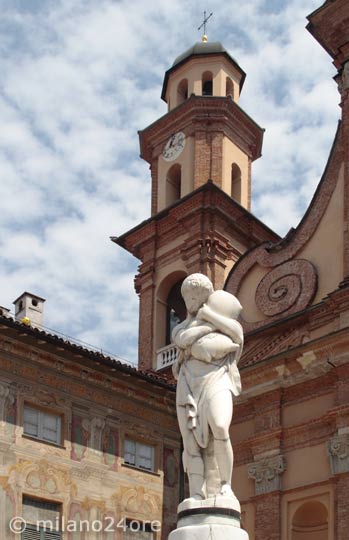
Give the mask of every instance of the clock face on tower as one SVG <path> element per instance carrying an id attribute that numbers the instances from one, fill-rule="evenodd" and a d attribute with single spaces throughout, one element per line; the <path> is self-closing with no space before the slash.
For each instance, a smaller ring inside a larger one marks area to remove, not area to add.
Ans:
<path id="1" fill-rule="evenodd" d="M 182 132 L 178 132 L 172 135 L 169 139 L 165 145 L 163 150 L 162 155 L 165 161 L 172 161 L 178 157 L 184 149 L 185 143 L 185 134 Z"/>

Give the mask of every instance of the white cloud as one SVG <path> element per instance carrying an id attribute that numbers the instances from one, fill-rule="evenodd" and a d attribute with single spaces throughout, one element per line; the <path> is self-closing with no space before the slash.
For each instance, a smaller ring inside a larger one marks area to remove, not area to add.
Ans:
<path id="1" fill-rule="evenodd" d="M 110 242 L 109 236 L 123 233 L 150 215 L 150 177 L 148 165 L 140 160 L 137 133 L 167 111 L 160 99 L 163 74 L 177 56 L 200 37 L 196 30 L 202 17 L 201 4 L 156 0 L 152 3 L 105 0 L 60 0 L 53 2 L 12 3 L 4 0 L 2 22 L 0 26 L 0 120 L 0 221 L 2 228 L 0 247 L 0 304 L 7 305 L 23 291 L 29 290 L 46 298 L 46 325 L 131 359 L 136 359 L 138 298 L 132 289 L 138 261 Z M 214 14 L 207 31 L 211 40 L 220 40 L 248 74 L 240 105 L 266 130 L 263 157 L 253 167 L 253 211 L 270 226 L 283 233 L 297 224 L 310 199 L 324 167 L 339 115 L 331 60 L 305 29 L 305 16 L 319 6 L 321 0 L 253 1 L 242 3 L 213 1 L 210 7 Z"/>

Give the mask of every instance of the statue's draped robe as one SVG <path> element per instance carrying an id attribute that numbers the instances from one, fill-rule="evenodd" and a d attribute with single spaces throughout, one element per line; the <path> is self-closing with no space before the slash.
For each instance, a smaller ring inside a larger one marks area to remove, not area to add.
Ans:
<path id="1" fill-rule="evenodd" d="M 204 449 L 208 447 L 210 431 L 208 421 L 208 411 L 210 399 L 219 392 L 226 390 L 230 391 L 234 397 L 241 393 L 241 381 L 237 363 L 241 355 L 243 344 L 240 345 L 237 351 L 229 352 L 222 358 L 206 362 L 199 360 L 192 355 L 189 346 L 184 350 L 181 340 L 182 331 L 190 326 L 190 322 L 186 320 L 176 327 L 177 332 L 174 336 L 174 342 L 179 348 L 179 356 L 174 371 L 178 378 L 176 399 L 178 407 L 185 407 L 187 415 L 188 427 L 192 432 L 200 448 Z M 236 320 L 231 323 L 238 324 Z M 183 460 L 186 461 L 186 455 Z"/>
<path id="2" fill-rule="evenodd" d="M 209 433 L 209 428 L 207 414 L 210 399 L 216 394 L 224 390 L 230 390 L 235 397 L 241 393 L 241 382 L 239 372 L 234 358 L 238 353 L 233 352 L 220 360 L 213 361 L 209 364 L 198 360 L 193 357 L 184 361 L 181 367 L 178 379 L 177 388 L 177 406 L 181 406 L 186 408 L 188 423 L 188 427 L 192 432 L 198 444 L 202 449 L 208 447 Z"/>

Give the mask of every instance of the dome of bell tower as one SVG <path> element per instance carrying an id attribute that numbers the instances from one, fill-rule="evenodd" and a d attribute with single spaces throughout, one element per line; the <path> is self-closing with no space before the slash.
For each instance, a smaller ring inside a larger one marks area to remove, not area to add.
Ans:
<path id="1" fill-rule="evenodd" d="M 215 54 L 225 54 L 237 65 L 238 65 L 234 58 L 230 56 L 222 44 L 219 42 L 200 41 L 196 43 L 191 47 L 177 57 L 172 64 L 172 68 L 188 58 L 192 56 L 206 55 Z"/>
<path id="2" fill-rule="evenodd" d="M 161 96 L 163 100 L 167 102 L 169 111 L 181 104 L 189 97 L 193 95 L 200 96 L 230 97 L 237 103 L 240 95 L 246 75 L 234 58 L 230 55 L 220 42 L 201 41 L 196 43 L 181 54 L 175 59 L 172 66 L 166 71 Z"/>

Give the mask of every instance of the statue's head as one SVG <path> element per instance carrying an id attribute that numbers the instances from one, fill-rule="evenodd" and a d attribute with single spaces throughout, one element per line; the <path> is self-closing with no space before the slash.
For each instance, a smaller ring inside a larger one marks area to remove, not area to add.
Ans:
<path id="1" fill-rule="evenodd" d="M 196 314 L 200 307 L 207 301 L 209 297 L 214 291 L 212 283 L 208 277 L 200 273 L 195 273 L 188 276 L 182 283 L 181 292 L 186 305 L 187 309 L 190 314 Z"/>

